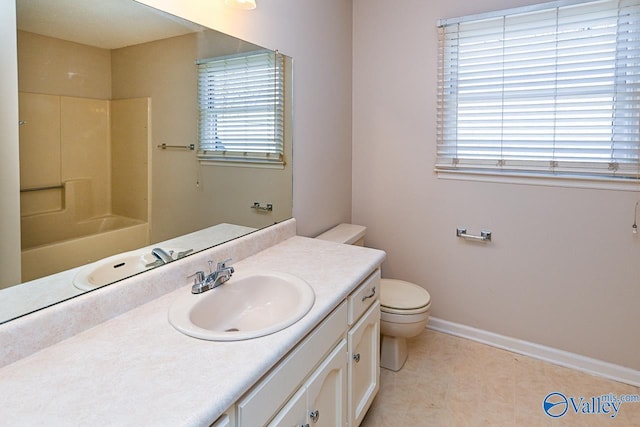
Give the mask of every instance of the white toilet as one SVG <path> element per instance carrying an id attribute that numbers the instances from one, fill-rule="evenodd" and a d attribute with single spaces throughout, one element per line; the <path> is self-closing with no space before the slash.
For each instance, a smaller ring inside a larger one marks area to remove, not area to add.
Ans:
<path id="1" fill-rule="evenodd" d="M 380 290 L 381 316 L 381 367 L 395 371 L 400 370 L 408 357 L 407 344 L 407 339 L 419 335 L 424 329 L 428 321 L 431 305 L 431 299 L 429 293 L 423 288 L 415 284 L 401 280 L 389 279 L 381 279 Z M 341 224 L 316 237 L 319 239 L 348 244 L 363 246 L 366 227 L 349 224 Z"/>

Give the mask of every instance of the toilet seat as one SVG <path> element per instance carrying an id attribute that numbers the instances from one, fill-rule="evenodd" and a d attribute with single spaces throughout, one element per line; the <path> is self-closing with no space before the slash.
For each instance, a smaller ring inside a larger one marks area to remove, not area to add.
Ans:
<path id="1" fill-rule="evenodd" d="M 392 314 L 403 315 L 412 315 L 426 313 L 430 308 L 431 299 L 429 293 L 423 288 L 413 283 L 394 279 L 381 279 L 380 286 L 380 293 L 381 311 Z"/>
<path id="2" fill-rule="evenodd" d="M 392 313 L 385 311 L 381 311 L 381 322 L 387 322 L 399 324 L 404 324 L 421 323 L 427 321 L 429 317 L 430 311 L 430 306 L 426 306 L 426 310 L 418 313 L 413 313 L 409 315 L 405 314 L 400 314 Z"/>

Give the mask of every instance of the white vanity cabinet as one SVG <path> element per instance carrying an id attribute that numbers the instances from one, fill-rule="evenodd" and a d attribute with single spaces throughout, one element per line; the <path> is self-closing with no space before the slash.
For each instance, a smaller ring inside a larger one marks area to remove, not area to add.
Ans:
<path id="1" fill-rule="evenodd" d="M 268 425 L 270 427 L 347 427 L 347 376 L 346 341 L 343 339 L 284 407 Z"/>
<path id="2" fill-rule="evenodd" d="M 354 291 L 281 361 L 235 405 L 238 427 L 254 427 L 258 426 L 281 427 L 355 427 L 360 424 L 379 388 L 379 290 L 380 272 L 378 268 Z"/>
<path id="3" fill-rule="evenodd" d="M 248 427 L 265 426 L 275 417 L 281 408 L 302 405 L 299 401 L 305 400 L 307 396 L 302 397 L 301 389 L 306 389 L 305 385 L 310 385 L 311 377 L 321 377 L 323 366 L 335 355 L 336 359 L 344 365 L 340 379 L 344 383 L 344 397 L 346 401 L 346 374 L 347 354 L 345 340 L 345 334 L 348 323 L 348 316 L 347 303 L 343 302 L 330 314 L 256 385 L 243 397 L 236 404 L 238 427 Z M 346 419 L 346 406 L 343 405 L 345 414 L 344 419 Z"/>

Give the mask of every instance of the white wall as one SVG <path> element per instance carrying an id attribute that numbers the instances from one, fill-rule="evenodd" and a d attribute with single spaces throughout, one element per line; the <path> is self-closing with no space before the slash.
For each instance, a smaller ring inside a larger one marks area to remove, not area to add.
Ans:
<path id="1" fill-rule="evenodd" d="M 18 119 L 18 94 L 15 1 L 0 2 L 0 38 L 3 42 L 0 66 L 0 127 L 1 131 L 0 138 L 0 198 L 2 202 L 0 212 L 0 289 L 20 282 L 20 237 L 19 194 Z"/>
<path id="2" fill-rule="evenodd" d="M 293 213 L 297 220 L 298 234 L 313 236 L 340 222 L 349 222 L 351 217 L 351 41 L 352 4 L 350 0 L 257 0 L 258 8 L 252 11 L 243 11 L 226 8 L 222 0 L 144 0 L 140 2 L 150 5 L 259 45 L 280 51 L 293 58 L 294 137 L 293 170 L 294 180 Z"/>
<path id="3" fill-rule="evenodd" d="M 354 0 L 353 121 L 353 222 L 368 226 L 367 245 L 386 249 L 388 257 L 383 267 L 383 276 L 415 281 L 429 290 L 433 300 L 433 315 L 439 318 L 576 353 L 640 370 L 638 328 L 640 317 L 640 236 L 631 235 L 635 202 L 640 198 L 638 191 L 615 191 L 439 180 L 434 173 L 436 121 L 437 19 L 536 3 L 532 0 L 439 1 L 407 0 L 400 2 L 381 0 Z M 487 245 L 469 243 L 455 237 L 456 226 L 465 226 L 477 234 L 483 227 L 492 231 L 494 241 Z"/>

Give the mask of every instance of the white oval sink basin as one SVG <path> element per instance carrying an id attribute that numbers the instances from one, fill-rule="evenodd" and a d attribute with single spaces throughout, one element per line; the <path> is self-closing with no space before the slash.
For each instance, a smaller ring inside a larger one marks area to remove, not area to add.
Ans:
<path id="1" fill-rule="evenodd" d="M 275 272 L 264 272 L 231 279 L 222 285 L 201 294 L 186 294 L 172 304 L 169 310 L 169 321 L 178 331 L 195 338 L 217 341 L 231 341 L 251 339 L 267 335 L 281 330 L 293 324 L 303 317 L 311 308 L 315 300 L 315 292 L 304 280 L 290 274 Z"/>
<path id="2" fill-rule="evenodd" d="M 118 254 L 95 262 L 84 267 L 77 272 L 73 279 L 73 286 L 81 290 L 92 290 L 105 285 L 118 281 L 149 269 L 154 268 L 151 264 L 158 260 L 151 254 L 151 248 Z M 172 248 L 169 252 L 175 257 L 181 250 Z"/>

